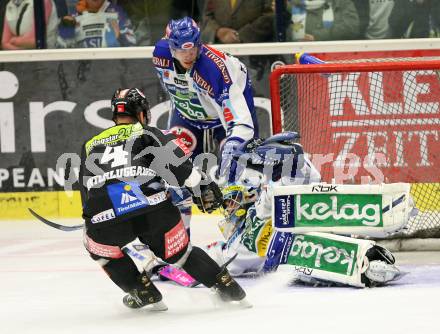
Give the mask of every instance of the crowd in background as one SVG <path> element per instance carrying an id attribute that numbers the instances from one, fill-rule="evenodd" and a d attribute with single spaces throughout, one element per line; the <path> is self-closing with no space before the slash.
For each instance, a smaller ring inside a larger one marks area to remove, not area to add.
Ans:
<path id="1" fill-rule="evenodd" d="M 34 3 L 38 3 L 43 9 L 41 17 L 43 24 L 45 40 L 43 47 L 54 48 L 141 46 L 154 45 L 164 34 L 164 28 L 169 20 L 187 16 L 193 17 L 201 26 L 203 43 L 251 43 L 285 41 L 313 41 L 440 37 L 440 0 L 187 0 L 30 0 L 8 0 L 0 2 L 0 22 L 1 50 L 32 49 L 42 47 L 36 40 L 37 25 L 34 18 Z"/>

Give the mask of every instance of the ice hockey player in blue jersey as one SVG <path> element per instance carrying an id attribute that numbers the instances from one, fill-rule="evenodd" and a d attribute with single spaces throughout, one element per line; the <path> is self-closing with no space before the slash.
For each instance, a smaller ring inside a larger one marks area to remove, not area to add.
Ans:
<path id="1" fill-rule="evenodd" d="M 220 167 L 218 175 L 223 176 L 223 180 L 232 181 L 235 177 L 236 164 L 231 157 L 231 153 L 240 143 L 258 136 L 258 127 L 254 104 L 251 84 L 246 67 L 236 58 L 202 43 L 200 30 L 194 20 L 188 17 L 176 20 L 171 20 L 166 27 L 165 37 L 157 42 L 153 54 L 153 64 L 163 87 L 169 95 L 171 104 L 171 112 L 168 126 L 171 132 L 187 145 L 188 149 L 192 152 L 192 160 L 201 153 L 210 153 L 219 154 L 220 159 L 216 162 Z M 178 204 L 187 229 L 189 230 L 189 221 L 191 216 L 190 195 L 183 191 L 172 193 L 174 203 Z"/>
<path id="2" fill-rule="evenodd" d="M 221 158 L 224 168 L 228 164 L 230 153 L 237 145 L 254 137 L 258 137 L 258 128 L 253 99 L 252 88 L 247 69 L 238 59 L 202 43 L 199 28 L 192 18 L 186 17 L 178 20 L 171 20 L 167 26 L 165 37 L 156 43 L 153 55 L 153 63 L 163 86 L 169 95 L 172 107 L 169 123 L 169 129 L 178 137 L 185 142 L 194 157 L 200 153 L 212 153 L 221 152 Z"/>

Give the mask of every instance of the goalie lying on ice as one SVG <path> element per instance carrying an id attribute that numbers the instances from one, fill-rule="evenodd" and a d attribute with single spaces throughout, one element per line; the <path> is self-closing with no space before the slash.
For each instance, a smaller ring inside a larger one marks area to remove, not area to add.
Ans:
<path id="1" fill-rule="evenodd" d="M 226 242 L 218 241 L 206 247 L 207 253 L 220 265 L 227 263 L 233 256 L 238 255 L 227 267 L 232 275 L 238 276 L 251 273 L 258 274 L 275 271 L 280 264 L 291 265 L 295 272 L 295 276 L 300 282 L 315 284 L 319 283 L 326 284 L 348 285 L 358 287 L 382 285 L 400 277 L 400 271 L 395 265 L 394 256 L 386 249 L 378 245 L 373 241 L 341 236 L 328 233 L 316 233 L 296 234 L 276 231 L 272 226 L 271 219 L 259 217 L 257 208 L 260 203 L 248 203 L 249 193 L 244 186 L 234 185 L 225 188 L 225 218 L 219 225 L 222 232 L 226 238 Z"/>
<path id="2" fill-rule="evenodd" d="M 297 277 L 300 281 L 308 283 L 332 283 L 360 287 L 381 285 L 401 277 L 399 269 L 395 265 L 394 256 L 387 250 L 370 240 L 364 240 L 327 233 L 305 233 L 306 229 L 300 234 L 293 234 L 291 229 L 284 232 L 273 227 L 272 218 L 272 206 L 273 190 L 280 186 L 309 183 L 319 181 L 319 175 L 309 160 L 304 156 L 300 145 L 292 142 L 293 134 L 283 134 L 264 140 L 253 140 L 241 145 L 237 156 L 248 164 L 240 179 L 242 184 L 229 185 L 223 189 L 224 199 L 224 219 L 219 225 L 226 241 L 213 243 L 207 247 L 208 254 L 222 265 L 238 254 L 228 267 L 232 275 L 242 275 L 248 273 L 261 273 L 275 271 L 280 263 L 293 266 Z M 268 182 L 263 181 L 267 176 L 262 172 L 268 161 L 266 155 L 272 148 L 284 158 L 289 154 L 294 157 L 290 172 L 286 176 L 284 165 L 286 159 L 271 159 L 273 171 Z M 338 231 L 338 222 L 334 219 L 332 229 Z M 406 221 L 408 217 L 396 215 Z M 346 227 L 342 232 L 348 235 Z M 394 224 L 400 228 L 404 224 Z M 411 210 L 405 210 L 407 216 Z M 368 230 L 363 235 L 368 235 Z"/>

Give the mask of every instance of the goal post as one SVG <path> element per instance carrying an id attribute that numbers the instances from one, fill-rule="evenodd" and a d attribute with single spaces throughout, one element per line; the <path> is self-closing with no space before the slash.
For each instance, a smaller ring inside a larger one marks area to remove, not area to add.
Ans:
<path id="1" fill-rule="evenodd" d="M 301 137 L 300 141 L 314 164 L 320 171 L 324 182 L 355 184 L 406 182 L 411 184 L 411 194 L 419 211 L 418 215 L 411 219 L 408 230 L 404 237 L 417 237 L 440 238 L 440 58 L 394 58 L 381 59 L 354 60 L 312 65 L 286 65 L 276 68 L 270 76 L 273 132 L 298 131 Z"/>

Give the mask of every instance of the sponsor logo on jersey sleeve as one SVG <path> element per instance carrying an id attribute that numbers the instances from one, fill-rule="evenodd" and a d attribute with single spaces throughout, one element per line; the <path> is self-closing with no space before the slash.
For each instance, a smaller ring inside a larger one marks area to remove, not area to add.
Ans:
<path id="1" fill-rule="evenodd" d="M 232 81 L 225 63 L 223 59 L 215 52 L 213 52 L 213 49 L 208 49 L 205 54 L 215 65 L 219 70 L 223 78 L 224 82 L 224 83 L 228 84 L 232 82 Z"/>
<path id="2" fill-rule="evenodd" d="M 170 60 L 166 58 L 158 57 L 153 57 L 152 60 L 153 64 L 158 67 L 165 68 L 169 68 L 170 64 Z"/>
<path id="3" fill-rule="evenodd" d="M 228 107 L 225 107 L 223 111 L 225 120 L 227 123 L 234 120 L 234 117 L 231 111 Z"/>

